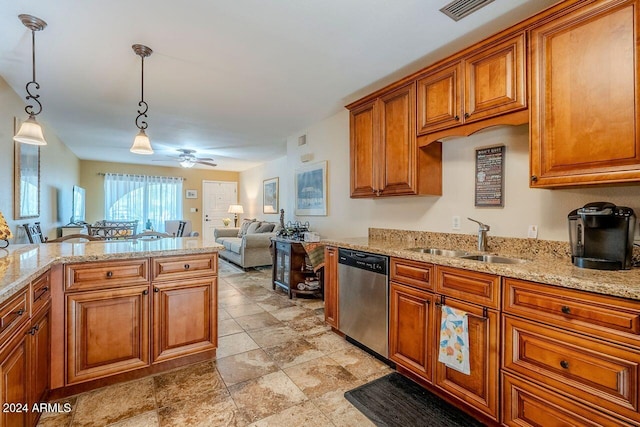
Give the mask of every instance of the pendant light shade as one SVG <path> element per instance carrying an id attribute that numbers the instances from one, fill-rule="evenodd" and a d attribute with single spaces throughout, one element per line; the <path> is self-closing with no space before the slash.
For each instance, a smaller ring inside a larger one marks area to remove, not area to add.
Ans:
<path id="1" fill-rule="evenodd" d="M 140 131 L 136 136 L 130 150 L 132 153 L 146 155 L 154 154 L 149 138 L 146 134 L 145 130 L 148 126 L 147 122 L 142 118 L 147 118 L 148 105 L 144 100 L 144 59 L 152 54 L 152 49 L 146 46 L 139 44 L 134 44 L 132 48 L 136 54 L 141 57 L 141 99 L 138 105 L 140 107 L 135 122 Z"/>
<path id="2" fill-rule="evenodd" d="M 153 150 L 151 146 L 150 140 L 142 128 L 135 138 L 133 144 L 130 150 L 132 153 L 146 155 L 153 154 Z"/>
<path id="3" fill-rule="evenodd" d="M 30 115 L 27 120 L 23 122 L 18 132 L 14 137 L 14 140 L 21 143 L 36 145 L 47 145 L 41 126 L 36 120 L 35 116 L 39 114 L 42 110 L 42 105 L 38 99 L 40 95 L 31 92 L 41 88 L 36 79 L 35 54 L 35 32 L 43 30 L 46 26 L 46 22 L 36 17 L 22 13 L 19 17 L 24 26 L 31 30 L 32 36 L 32 81 L 26 83 L 27 101 L 32 102 L 25 107 L 25 112 Z"/>
<path id="4" fill-rule="evenodd" d="M 13 139 L 18 142 L 27 144 L 36 145 L 48 145 L 44 138 L 42 129 L 40 125 L 36 120 L 34 115 L 30 115 L 28 119 L 23 122 L 18 132 Z"/>

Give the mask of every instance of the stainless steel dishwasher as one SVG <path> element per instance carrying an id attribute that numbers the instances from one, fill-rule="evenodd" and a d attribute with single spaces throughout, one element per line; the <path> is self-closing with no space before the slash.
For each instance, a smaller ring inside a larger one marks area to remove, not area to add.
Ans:
<path id="1" fill-rule="evenodd" d="M 380 255 L 346 249 L 339 249 L 338 270 L 339 298 L 339 328 L 345 335 L 377 353 L 385 358 L 388 358 L 388 313 L 389 301 L 388 266 L 388 257 Z"/>

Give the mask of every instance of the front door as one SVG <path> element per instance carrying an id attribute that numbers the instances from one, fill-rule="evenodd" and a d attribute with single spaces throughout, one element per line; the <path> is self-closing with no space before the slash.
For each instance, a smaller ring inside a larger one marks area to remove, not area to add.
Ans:
<path id="1" fill-rule="evenodd" d="M 230 218 L 233 225 L 233 214 L 228 213 L 229 205 L 238 203 L 237 186 L 237 182 L 219 181 L 203 181 L 203 228 L 203 241 L 210 242 L 214 240 L 214 229 L 224 227 L 222 220 L 224 218 Z"/>

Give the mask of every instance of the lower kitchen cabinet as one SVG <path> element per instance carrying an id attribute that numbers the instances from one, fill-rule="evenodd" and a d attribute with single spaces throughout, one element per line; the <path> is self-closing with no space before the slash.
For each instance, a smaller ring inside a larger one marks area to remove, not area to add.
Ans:
<path id="1" fill-rule="evenodd" d="M 96 379 L 131 370 L 144 367 L 149 365 L 149 285 L 96 291 L 71 292 L 66 295 L 67 366 L 67 384 L 71 384 Z"/>
<path id="2" fill-rule="evenodd" d="M 217 348 L 217 311 L 216 298 L 212 297 L 217 294 L 217 277 L 207 279 L 198 279 L 152 283 L 153 289 L 153 363 L 176 358 L 192 353 Z"/>
<path id="3" fill-rule="evenodd" d="M 31 326 L 27 322 L 14 337 L 0 354 L 0 403 L 4 409 L 7 404 L 7 410 L 0 411 L 0 425 L 5 426 L 25 426 L 29 425 L 30 413 L 28 405 L 29 399 L 29 362 L 28 339 L 28 331 Z"/>
<path id="4" fill-rule="evenodd" d="M 405 368 L 417 374 L 426 381 L 431 382 L 432 378 L 433 354 L 434 345 L 433 340 L 433 294 L 391 281 L 390 287 L 389 350 L 390 359 Z"/>
<path id="5" fill-rule="evenodd" d="M 440 389 L 494 420 L 498 420 L 499 372 L 499 351 L 500 335 L 499 312 L 476 305 L 450 298 L 446 298 L 445 302 L 446 306 L 467 312 L 468 318 L 469 346 L 470 375 L 466 375 L 441 363 L 437 361 L 433 383 Z M 435 337 L 435 354 L 437 354 L 437 347 L 440 340 L 440 328 L 437 327 Z M 436 310 L 435 314 L 436 322 L 439 326 L 441 310 Z"/>
<path id="6" fill-rule="evenodd" d="M 338 304 L 338 249 L 335 247 L 325 246 L 324 289 L 325 306 L 324 310 L 326 323 L 334 328 L 339 329 Z"/>

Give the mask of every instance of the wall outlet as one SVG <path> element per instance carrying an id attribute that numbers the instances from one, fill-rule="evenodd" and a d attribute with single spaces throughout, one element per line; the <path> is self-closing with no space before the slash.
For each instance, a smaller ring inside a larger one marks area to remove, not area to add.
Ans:
<path id="1" fill-rule="evenodd" d="M 460 216 L 455 215 L 457 216 L 452 216 L 452 229 L 455 230 L 460 230 L 461 226 L 461 220 Z"/>
<path id="2" fill-rule="evenodd" d="M 531 238 L 536 239 L 538 235 L 538 226 L 536 225 L 529 225 L 528 230 L 528 238 Z"/>
<path id="3" fill-rule="evenodd" d="M 191 209 L 190 207 L 190 211 L 191 213 L 195 213 L 197 212 L 197 208 L 192 207 Z"/>

